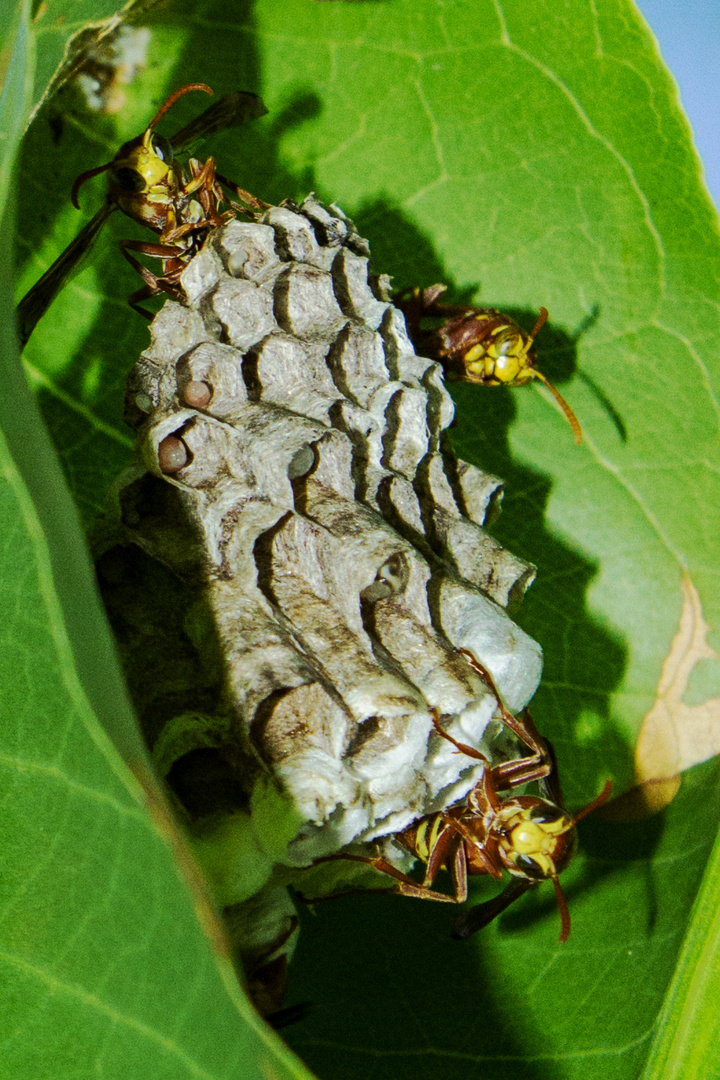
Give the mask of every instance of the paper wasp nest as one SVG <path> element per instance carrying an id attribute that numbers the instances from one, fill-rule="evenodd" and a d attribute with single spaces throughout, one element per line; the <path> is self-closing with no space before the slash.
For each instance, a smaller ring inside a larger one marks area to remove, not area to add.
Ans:
<path id="1" fill-rule="evenodd" d="M 238 882 L 226 865 L 216 875 L 222 903 L 243 900 L 267 882 L 273 864 L 300 867 L 347 844 L 386 836 L 465 795 L 482 768 L 432 731 L 431 709 L 455 736 L 497 758 L 503 737 L 490 691 L 456 651 L 464 646 L 490 669 L 511 711 L 522 708 L 535 691 L 541 673 L 541 650 L 505 613 L 532 580 L 533 568 L 505 551 L 483 528 L 498 508 L 502 482 L 455 458 L 445 435 L 454 413 L 439 365 L 414 353 L 401 313 L 388 300 L 386 282 L 368 274 L 368 246 L 341 212 L 309 197 L 301 207 L 273 207 L 256 223 L 232 222 L 212 235 L 182 276 L 189 306 L 167 301 L 151 326 L 152 343 L 128 379 L 126 419 L 137 431 L 140 463 L 119 481 L 103 530 L 99 576 L 125 661 L 129 683 L 156 762 L 183 804 L 200 843 L 224 851 L 229 828 L 237 851 L 252 850 L 257 873 Z"/>

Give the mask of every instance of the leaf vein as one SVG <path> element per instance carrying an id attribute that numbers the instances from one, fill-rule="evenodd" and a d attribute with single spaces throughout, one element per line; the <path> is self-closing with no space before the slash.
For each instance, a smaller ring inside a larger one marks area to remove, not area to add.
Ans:
<path id="1" fill-rule="evenodd" d="M 208 1072 L 174 1041 L 152 1027 L 104 1002 L 94 994 L 80 987 L 61 980 L 47 971 L 3 950 L 0 956 L 6 963 L 47 986 L 49 990 L 69 996 L 113 1022 L 144 1037 L 178 1060 L 187 1070 L 189 1075 L 205 1080 L 217 1080 L 217 1074 Z"/>
<path id="2" fill-rule="evenodd" d="M 644 217 L 657 254 L 658 286 L 659 295 L 664 297 L 666 290 L 665 263 L 665 252 L 659 231 L 655 224 L 649 202 L 636 176 L 632 165 L 613 143 L 597 129 L 573 92 L 560 76 L 540 60 L 512 42 L 508 34 L 501 5 L 498 0 L 493 0 L 501 22 L 503 37 L 503 44 L 534 67 L 561 91 L 590 135 L 599 142 L 613 156 L 625 173 L 643 209 Z"/>
<path id="3" fill-rule="evenodd" d="M 643 1045 L 652 1036 L 652 1028 L 635 1038 L 615 1047 L 601 1047 L 562 1053 L 514 1054 L 474 1054 L 457 1050 L 439 1049 L 430 1047 L 393 1049 L 341 1044 L 329 1039 L 310 1038 L 302 1041 L 302 1046 L 325 1047 L 344 1053 L 353 1053 L 381 1059 L 386 1058 L 419 1058 L 427 1056 L 443 1059 L 474 1062 L 523 1062 L 530 1063 L 548 1061 L 566 1061 L 605 1057 L 618 1057 Z M 301 1049 L 299 1041 L 296 1048 Z"/>
<path id="4" fill-rule="evenodd" d="M 63 390 L 41 370 L 27 360 L 23 360 L 23 365 L 30 379 L 37 385 L 41 386 L 60 402 L 83 418 L 87 423 L 99 433 L 112 439 L 128 449 L 132 449 L 133 443 L 130 437 L 97 417 L 90 408 Z"/>
<path id="5" fill-rule="evenodd" d="M 109 806 L 119 814 L 129 817 L 145 824 L 149 824 L 147 816 L 140 807 L 130 805 L 125 806 L 112 796 L 83 784 L 72 778 L 58 766 L 29 761 L 7 755 L 0 755 L 0 765 L 5 765 L 15 769 L 19 772 L 35 773 L 55 780 L 59 783 L 93 801 Z"/>

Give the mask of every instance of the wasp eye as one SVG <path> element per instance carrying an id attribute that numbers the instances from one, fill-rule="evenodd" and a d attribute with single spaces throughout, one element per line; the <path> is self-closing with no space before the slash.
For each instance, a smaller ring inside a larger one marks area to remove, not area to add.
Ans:
<path id="1" fill-rule="evenodd" d="M 516 867 L 526 876 L 534 880 L 544 880 L 547 875 L 543 871 L 542 867 L 531 857 L 525 854 L 516 854 L 513 859 Z"/>
<path id="2" fill-rule="evenodd" d="M 130 167 L 122 167 L 111 171 L 110 178 L 111 183 L 124 191 L 131 192 L 138 192 L 144 190 L 146 183 L 140 172 Z"/>
<path id="3" fill-rule="evenodd" d="M 152 148 L 157 157 L 164 162 L 169 163 L 173 161 L 174 156 L 171 144 L 167 139 L 160 135 L 153 135 L 152 142 Z"/>
<path id="4" fill-rule="evenodd" d="M 550 804 L 543 804 L 531 808 L 529 812 L 529 816 L 531 820 L 537 823 L 545 824 L 557 821 L 563 817 L 563 811 L 559 808 Z"/>

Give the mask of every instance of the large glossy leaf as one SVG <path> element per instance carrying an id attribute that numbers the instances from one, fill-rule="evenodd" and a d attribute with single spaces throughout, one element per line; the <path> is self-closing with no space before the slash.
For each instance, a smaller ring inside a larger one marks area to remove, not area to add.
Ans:
<path id="1" fill-rule="evenodd" d="M 29 133 L 20 176 L 19 291 L 31 283 L 85 220 L 66 200 L 74 175 L 107 159 L 119 141 L 139 131 L 170 88 L 200 78 L 220 92 L 239 87 L 262 93 L 271 115 L 246 130 L 217 137 L 212 146 L 227 175 L 269 201 L 316 191 L 352 215 L 370 240 L 378 269 L 395 274 L 397 286 L 445 281 L 459 298 L 501 306 L 530 327 L 541 304 L 552 314 L 539 340 L 540 364 L 572 404 L 586 433 L 580 450 L 548 393 L 535 387 L 512 392 L 457 385 L 459 454 L 507 478 L 508 492 L 496 535 L 540 569 L 518 618 L 546 649 L 545 681 L 533 709 L 540 728 L 554 739 L 570 805 L 589 800 L 608 774 L 624 789 L 633 781 L 640 728 L 651 713 L 663 762 L 683 767 L 717 750 L 718 542 L 718 229 L 674 88 L 640 16 L 628 0 L 600 4 L 474 0 L 369 0 L 365 3 L 265 0 L 234 5 L 186 2 L 155 15 L 150 67 L 130 90 L 126 111 L 112 120 L 50 105 Z M 550 896 L 526 899 L 475 944 L 447 940 L 447 911 L 418 903 L 374 897 L 322 905 L 306 925 L 291 992 L 313 998 L 316 1012 L 289 1036 L 321 1077 L 422 1075 L 564 1077 L 636 1077 L 647 1053 L 718 821 L 714 764 L 690 772 L 670 809 L 642 825 L 588 822 L 583 833 L 588 854 L 567 876 L 576 929 L 560 950 Z M 124 221 L 113 221 L 91 264 L 50 310 L 25 351 L 26 364 L 82 517 L 89 523 L 130 449 L 119 418 L 123 378 L 147 338 L 123 301 L 137 283 L 114 249 L 113 236 L 142 235 Z M 708 927 L 695 964 L 683 968 L 687 989 L 713 956 Z M 662 1022 L 671 1027 L 694 995 L 672 992 Z M 176 109 L 178 127 L 200 106 L 185 98 Z M 100 190 L 82 194 L 88 217 L 101 198 Z"/>
<path id="2" fill-rule="evenodd" d="M 0 599 L 2 647 L 0 651 L 0 765 L 3 811 L 0 820 L 0 980 L 0 1074 L 10 1080 L 58 1080 L 77 1076 L 116 1077 L 120 1080 L 191 1077 L 212 1080 L 308 1077 L 308 1073 L 250 1007 L 234 970 L 217 914 L 147 764 L 97 594 L 76 510 L 20 366 L 14 332 L 11 253 L 13 225 L 10 204 L 5 209 L 0 257 L 0 341 L 4 391 L 0 405 Z M 5 86 L 3 103 L 7 159 L 11 160 L 31 103 L 32 34 L 24 11 Z"/>

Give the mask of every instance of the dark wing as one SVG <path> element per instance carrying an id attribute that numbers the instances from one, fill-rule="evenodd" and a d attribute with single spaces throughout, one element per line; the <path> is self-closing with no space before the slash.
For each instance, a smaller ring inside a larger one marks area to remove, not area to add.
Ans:
<path id="1" fill-rule="evenodd" d="M 25 345 L 36 325 L 64 286 L 76 272 L 83 257 L 90 249 L 104 223 L 115 208 L 113 204 L 105 202 L 100 209 L 23 298 L 17 306 L 17 316 L 18 332 L 21 348 Z"/>
<path id="2" fill-rule="evenodd" d="M 239 91 L 226 94 L 169 139 L 175 154 L 191 153 L 195 145 L 208 136 L 237 126 L 265 115 L 268 111 L 260 97 L 252 93 Z"/>
<path id="3" fill-rule="evenodd" d="M 18 331 L 22 347 L 27 342 L 37 323 L 65 284 L 77 269 L 82 258 L 92 245 L 99 231 L 109 215 L 116 207 L 107 201 L 20 302 L 17 309 Z M 225 95 L 173 136 L 170 141 L 175 153 L 189 153 L 197 143 L 208 136 L 237 126 L 266 114 L 267 110 L 259 96 L 248 92 L 233 92 Z"/>
<path id="4" fill-rule="evenodd" d="M 513 878 L 502 892 L 491 899 L 477 905 L 463 912 L 453 920 L 453 929 L 452 936 L 457 940 L 465 939 L 486 926 L 529 889 L 533 887 L 535 883 L 526 879 Z"/>

